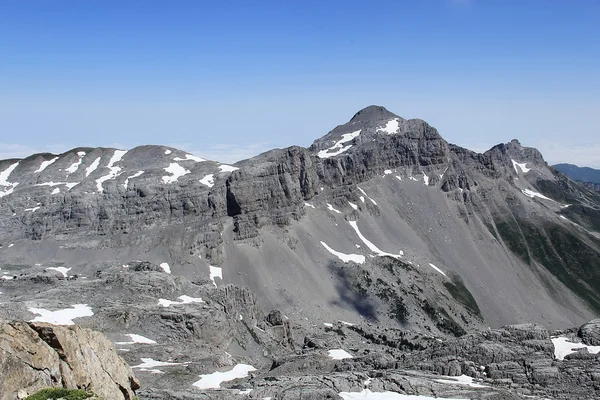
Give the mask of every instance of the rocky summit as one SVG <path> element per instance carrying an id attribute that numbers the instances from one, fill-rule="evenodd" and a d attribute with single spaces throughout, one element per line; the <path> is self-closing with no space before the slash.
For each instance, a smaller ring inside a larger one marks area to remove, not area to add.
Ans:
<path id="1" fill-rule="evenodd" d="M 600 211 L 600 195 L 577 184 L 546 163 L 541 153 L 514 140 L 480 154 L 449 143 L 426 121 L 402 118 L 380 106 L 369 106 L 306 148 L 297 146 L 273 150 L 229 166 L 165 146 L 141 146 L 128 151 L 106 148 L 77 148 L 62 154 L 35 154 L 25 159 L 0 160 L 0 319 L 10 321 L 0 323 L 1 399 L 17 398 L 19 391 L 48 386 L 84 388 L 116 387 L 119 395 L 95 391 L 103 397 L 153 399 L 445 399 L 600 398 Z M 100 365 L 85 367 L 92 351 Z M 91 378 L 82 371 L 104 370 Z"/>

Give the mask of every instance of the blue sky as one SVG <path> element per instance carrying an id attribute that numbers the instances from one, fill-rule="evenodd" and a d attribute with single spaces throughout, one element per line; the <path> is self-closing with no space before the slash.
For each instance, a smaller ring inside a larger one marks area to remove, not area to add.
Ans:
<path id="1" fill-rule="evenodd" d="M 538 147 L 550 163 L 565 161 L 600 168 L 600 1 L 522 0 L 304 1 L 210 1 L 10 0 L 0 2 L 0 158 L 21 157 L 37 151 L 61 152 L 78 145 L 131 148 L 143 144 L 163 144 L 181 148 L 202 156 L 229 162 L 256 154 L 270 148 L 297 144 L 305 147 L 367 105 L 378 104 L 403 117 L 425 119 L 449 141 L 479 151 L 517 137 L 524 145 Z"/>

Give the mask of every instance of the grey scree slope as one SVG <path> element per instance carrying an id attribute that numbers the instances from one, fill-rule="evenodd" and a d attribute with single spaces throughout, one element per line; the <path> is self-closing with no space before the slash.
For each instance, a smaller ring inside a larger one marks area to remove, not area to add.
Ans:
<path id="1" fill-rule="evenodd" d="M 537 149 L 522 147 L 516 139 L 479 154 L 445 142 L 435 129 L 421 120 L 405 120 L 381 107 L 372 106 L 358 112 L 348 123 L 338 126 L 307 149 L 298 146 L 274 150 L 229 166 L 195 157 L 165 146 L 141 146 L 126 152 L 103 148 L 79 148 L 60 155 L 36 154 L 25 159 L 0 161 L 0 296 L 2 318 L 28 320 L 34 316 L 27 308 L 61 309 L 84 302 L 94 310 L 94 316 L 77 319 L 76 323 L 99 330 L 118 343 L 131 329 L 157 340 L 159 345 L 122 353 L 131 366 L 144 357 L 166 360 L 176 354 L 186 354 L 186 373 L 140 379 L 153 387 L 173 389 L 173 385 L 189 386 L 187 375 L 211 372 L 232 362 L 228 354 L 261 363 L 294 349 L 292 337 L 309 337 L 322 329 L 325 322 L 375 323 L 380 330 L 397 329 L 448 338 L 479 329 L 533 321 L 553 330 L 582 324 L 600 314 L 600 198 L 548 166 Z M 157 305 L 160 298 L 176 301 L 181 294 L 205 301 L 167 307 Z M 271 323 L 261 312 L 278 309 L 277 323 Z M 539 339 L 549 341 L 547 331 Z"/>

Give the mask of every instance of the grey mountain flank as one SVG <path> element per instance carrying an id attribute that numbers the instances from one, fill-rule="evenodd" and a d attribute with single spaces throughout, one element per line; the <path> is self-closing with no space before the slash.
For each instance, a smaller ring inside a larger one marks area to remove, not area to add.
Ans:
<path id="1" fill-rule="evenodd" d="M 60 155 L 36 154 L 22 160 L 0 160 L 0 319 L 73 324 L 103 332 L 135 373 L 142 387 L 137 392 L 141 399 L 245 398 L 256 399 L 351 399 L 354 391 L 374 399 L 378 391 L 443 398 L 517 399 L 525 395 L 540 398 L 597 398 L 600 394 L 600 322 L 591 320 L 600 316 L 600 195 L 573 182 L 548 164 L 536 149 L 523 147 L 516 139 L 479 154 L 444 141 L 436 129 L 419 119 L 405 120 L 382 107 L 371 105 L 306 148 L 297 146 L 273 150 L 230 166 L 207 160 L 165 146 L 143 146 L 127 151 L 104 148 L 77 148 Z"/>

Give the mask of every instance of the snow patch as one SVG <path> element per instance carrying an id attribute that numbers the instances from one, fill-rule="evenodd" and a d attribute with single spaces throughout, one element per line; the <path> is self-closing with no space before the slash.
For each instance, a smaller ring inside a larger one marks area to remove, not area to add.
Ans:
<path id="1" fill-rule="evenodd" d="M 163 299 L 159 299 L 158 304 L 164 307 L 168 307 L 172 305 L 180 305 L 194 303 L 204 303 L 204 301 L 200 298 L 195 298 L 188 296 L 184 295 L 177 297 L 182 301 L 178 301 L 180 302 Z"/>
<path id="2" fill-rule="evenodd" d="M 319 151 L 317 155 L 320 158 L 329 158 L 343 153 L 352 147 L 352 145 L 343 146 L 343 144 L 348 142 L 352 140 L 360 135 L 361 130 L 359 130 L 354 132 L 343 134 L 341 139 L 338 141 L 331 147 L 327 149 Z M 333 150 L 333 152 L 329 151 Z"/>
<path id="3" fill-rule="evenodd" d="M 385 170 L 384 173 L 385 175 L 392 174 L 392 170 Z"/>
<path id="4" fill-rule="evenodd" d="M 571 342 L 568 338 L 564 337 L 558 337 L 556 338 L 552 338 L 551 340 L 554 345 L 555 351 L 554 349 L 555 358 L 559 360 L 563 360 L 565 356 L 576 352 L 575 348 L 576 349 L 587 348 L 588 352 L 592 354 L 598 354 L 600 351 L 600 346 L 591 346 L 580 343 Z"/>
<path id="5" fill-rule="evenodd" d="M 206 186 L 210 188 L 214 186 L 214 174 L 210 174 L 203 177 L 203 178 L 199 180 L 199 182 Z"/>
<path id="6" fill-rule="evenodd" d="M 304 204 L 306 207 L 310 207 L 314 209 L 315 209 L 317 208 L 313 205 L 309 203 L 305 202 Z"/>
<path id="7" fill-rule="evenodd" d="M 121 170 L 121 167 L 115 167 L 114 164 L 122 160 L 123 155 L 127 153 L 127 151 L 121 150 L 115 150 L 115 151 L 108 164 L 106 167 L 110 170 L 109 174 L 103 176 L 96 180 L 98 192 L 102 194 L 103 190 L 102 183 L 108 180 L 116 177 Z"/>
<path id="8" fill-rule="evenodd" d="M 213 283 L 216 288 L 217 286 L 215 279 L 217 277 L 221 279 L 222 280 L 223 279 L 222 274 L 222 268 L 218 267 L 210 266 L 209 264 L 209 269 L 210 279 Z"/>
<path id="9" fill-rule="evenodd" d="M 101 158 L 102 157 L 99 157 L 95 159 L 90 166 L 86 168 L 86 177 L 87 177 L 94 171 L 98 168 Z"/>
<path id="10" fill-rule="evenodd" d="M 164 176 L 162 177 L 163 183 L 168 184 L 172 183 L 177 181 L 179 177 L 183 176 L 190 173 L 190 171 L 185 169 L 178 164 L 176 163 L 170 163 L 170 165 L 164 169 L 166 172 L 171 174 L 171 176 Z"/>
<path id="11" fill-rule="evenodd" d="M 184 159 L 177 157 L 174 158 L 174 161 L 189 161 L 202 162 L 206 161 L 206 160 L 196 156 L 190 154 L 186 154 Z"/>
<path id="12" fill-rule="evenodd" d="M 329 327 L 333 327 L 333 324 L 331 323 L 323 323 L 324 326 Z"/>
<path id="13" fill-rule="evenodd" d="M 61 193 L 60 192 L 60 189 L 59 188 L 55 188 L 51 193 L 52 195 L 57 194 Z"/>
<path id="14" fill-rule="evenodd" d="M 130 367 L 134 369 L 138 369 L 141 371 L 147 371 L 153 373 L 163 373 L 163 372 L 155 368 L 159 367 L 172 366 L 185 365 L 181 363 L 177 363 L 165 362 L 157 361 L 151 358 L 141 358 L 142 364 Z"/>
<path id="15" fill-rule="evenodd" d="M 399 176 L 395 176 L 398 180 L 402 181 L 402 178 Z"/>
<path id="16" fill-rule="evenodd" d="M 362 194 L 366 197 L 375 205 L 377 205 L 377 204 L 373 199 L 368 196 L 364 190 L 357 186 L 358 190 L 361 191 Z M 363 202 L 365 201 L 361 198 L 361 199 Z"/>
<path id="17" fill-rule="evenodd" d="M 464 385 L 475 388 L 483 388 L 490 387 L 485 385 L 474 383 L 474 379 L 471 377 L 464 375 L 458 376 L 449 377 L 444 377 L 444 379 L 435 379 L 436 382 L 448 384 L 460 385 Z"/>
<path id="18" fill-rule="evenodd" d="M 248 376 L 249 372 L 256 371 L 256 368 L 250 365 L 244 364 L 236 364 L 231 370 L 223 372 L 215 372 L 211 374 L 200 375 L 200 380 L 193 383 L 193 386 L 202 389 L 218 389 L 223 382 L 230 381 L 235 379 L 244 378 Z"/>
<path id="19" fill-rule="evenodd" d="M 334 208 L 331 204 L 327 203 L 326 203 L 328 210 L 335 212 L 339 214 L 341 214 L 341 211 L 338 210 Z"/>
<path id="20" fill-rule="evenodd" d="M 526 167 L 526 163 L 518 163 L 514 160 L 511 159 L 513 166 L 517 174 L 519 173 L 518 167 L 519 168 L 520 168 L 523 173 L 526 173 L 530 171 L 531 169 Z"/>
<path id="21" fill-rule="evenodd" d="M 344 359 L 355 358 L 350 354 L 342 349 L 333 349 L 328 351 L 329 357 L 335 360 L 340 360 Z"/>
<path id="22" fill-rule="evenodd" d="M 54 311 L 38 308 L 27 308 L 31 313 L 40 315 L 29 322 L 45 322 L 57 325 L 73 325 L 73 319 L 82 317 L 93 316 L 94 314 L 91 308 L 86 304 L 76 304 L 71 306 L 71 308 Z"/>
<path id="23" fill-rule="evenodd" d="M 538 197 L 542 199 L 553 201 L 555 201 L 537 192 L 527 189 L 522 189 L 522 193 L 531 198 Z"/>
<path id="24" fill-rule="evenodd" d="M 165 262 L 159 265 L 166 273 L 171 274 L 171 270 L 169 264 Z"/>
<path id="25" fill-rule="evenodd" d="M 168 149 L 166 149 L 164 153 L 166 155 L 168 155 L 172 153 L 172 151 Z"/>
<path id="26" fill-rule="evenodd" d="M 155 341 L 140 335 L 134 334 L 125 334 L 125 336 L 128 336 L 131 340 L 132 341 L 124 342 L 116 342 L 117 345 L 126 345 L 139 343 L 140 344 L 157 344 L 157 342 Z"/>
<path id="27" fill-rule="evenodd" d="M 27 208 L 23 210 L 26 211 L 31 211 L 32 213 L 38 210 L 39 208 L 40 210 L 40 206 L 35 206 L 37 207 Z"/>
<path id="28" fill-rule="evenodd" d="M 232 172 L 239 169 L 239 168 L 232 166 L 222 164 L 224 165 L 220 165 L 219 167 L 222 173 L 223 172 Z"/>
<path id="29" fill-rule="evenodd" d="M 439 268 L 433 264 L 431 263 L 428 264 L 435 270 L 446 277 L 448 276 Z"/>
<path id="30" fill-rule="evenodd" d="M 0 173 L 0 186 L 9 186 L 10 188 L 4 191 L 0 191 L 0 198 L 10 194 L 12 193 L 14 189 L 19 183 L 12 183 L 8 181 L 8 179 L 10 175 L 19 164 L 19 162 L 16 162 L 8 167 L 7 169 Z"/>
<path id="31" fill-rule="evenodd" d="M 365 256 L 356 254 L 347 254 L 339 252 L 335 250 L 328 246 L 325 242 L 321 241 L 322 246 L 332 254 L 341 260 L 345 263 L 349 262 L 351 261 L 359 264 L 363 264 L 365 261 Z"/>
<path id="32" fill-rule="evenodd" d="M 61 273 L 65 279 L 68 275 L 68 272 L 73 268 L 59 267 L 47 267 L 46 270 L 48 270 L 55 271 Z"/>
<path id="33" fill-rule="evenodd" d="M 429 184 L 429 180 L 430 180 L 428 176 L 425 174 L 424 173 L 423 178 L 424 183 L 427 187 Z"/>
<path id="34" fill-rule="evenodd" d="M 386 134 L 391 135 L 397 133 L 397 132 L 399 128 L 399 122 L 398 118 L 394 118 L 394 119 L 387 122 L 385 126 L 377 130 L 377 132 L 386 133 Z"/>
<path id="35" fill-rule="evenodd" d="M 133 175 L 127 177 L 123 185 L 125 188 L 126 189 L 128 188 L 128 184 L 130 179 L 136 178 L 140 176 L 145 172 L 143 171 L 139 171 Z"/>
<path id="36" fill-rule="evenodd" d="M 363 236 L 358 227 L 356 221 L 348 221 L 359 237 L 368 248 L 379 256 L 389 256 L 394 258 L 399 259 L 403 256 L 402 250 L 398 255 L 385 252 L 382 251 L 365 237 Z"/>
<path id="37" fill-rule="evenodd" d="M 57 161 L 59 157 L 56 157 L 50 160 L 44 161 L 43 161 L 38 169 L 34 171 L 34 173 L 38 173 L 43 171 L 44 170 L 50 165 Z"/>
<path id="38" fill-rule="evenodd" d="M 348 201 L 349 205 L 355 210 L 359 209 L 358 208 L 357 204 L 351 203 L 353 202 Z"/>
<path id="39" fill-rule="evenodd" d="M 83 159 L 83 155 L 84 157 L 86 153 L 84 152 L 78 152 L 77 154 L 79 158 L 78 157 L 78 161 L 77 161 L 67 168 L 64 170 L 69 174 L 76 172 L 81 164 Z"/>

